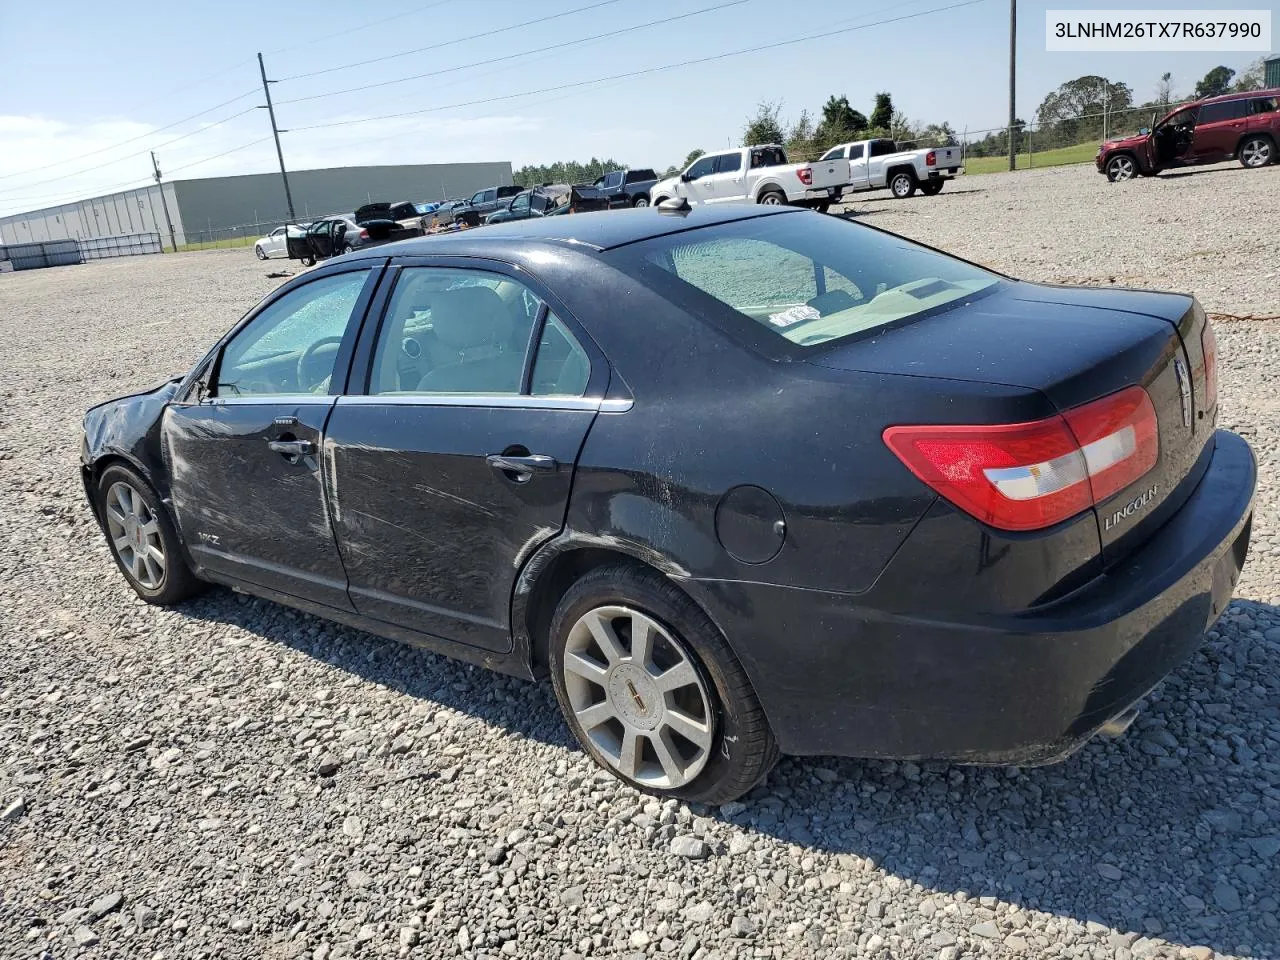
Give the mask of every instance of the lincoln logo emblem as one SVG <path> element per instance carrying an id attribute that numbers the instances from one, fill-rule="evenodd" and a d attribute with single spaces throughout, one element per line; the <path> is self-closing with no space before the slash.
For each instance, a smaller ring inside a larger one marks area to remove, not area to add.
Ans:
<path id="1" fill-rule="evenodd" d="M 1106 518 L 1103 528 L 1108 531 L 1141 510 L 1153 500 L 1158 492 L 1158 484 L 1152 486 L 1145 492 L 1132 500 Z"/>
<path id="2" fill-rule="evenodd" d="M 632 681 L 627 680 L 627 688 L 635 703 L 641 713 L 645 713 L 647 709 L 646 705 Z"/>

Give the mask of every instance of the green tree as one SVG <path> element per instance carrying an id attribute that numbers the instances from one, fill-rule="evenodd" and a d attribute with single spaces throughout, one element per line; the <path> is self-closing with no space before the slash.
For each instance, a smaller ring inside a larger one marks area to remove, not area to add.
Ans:
<path id="1" fill-rule="evenodd" d="M 1086 75 L 1067 82 L 1046 96 L 1037 110 L 1037 120 L 1053 146 L 1064 146 L 1101 138 L 1105 126 L 1113 130 L 1118 126 L 1117 114 L 1132 107 L 1133 103 L 1132 91 L 1126 84 L 1095 75 Z"/>
<path id="2" fill-rule="evenodd" d="M 700 148 L 695 148 L 687 154 L 681 170 L 685 169 L 701 156 L 707 152 Z"/>
<path id="3" fill-rule="evenodd" d="M 1218 96 L 1228 92 L 1236 72 L 1228 67 L 1220 65 L 1211 69 L 1197 84 L 1195 88 L 1195 99 Z"/>
<path id="4" fill-rule="evenodd" d="M 758 104 L 756 114 L 746 122 L 742 137 L 742 147 L 761 144 L 781 144 L 785 138 L 781 120 L 781 103 L 762 102 Z"/>
<path id="5" fill-rule="evenodd" d="M 885 92 L 876 93 L 874 107 L 869 119 L 869 127 L 887 131 L 892 127 L 894 111 L 890 93 Z"/>
<path id="6" fill-rule="evenodd" d="M 935 146 L 957 146 L 957 139 L 953 128 L 947 121 L 940 124 L 929 124 L 917 132 L 917 139 L 921 141 L 922 145 Z"/>
<path id="7" fill-rule="evenodd" d="M 546 183 L 589 183 L 611 170 L 623 169 L 628 165 L 612 159 L 601 159 L 593 157 L 588 162 L 570 161 L 559 161 L 546 165 L 527 165 L 513 172 L 513 183 L 528 187 Z"/>

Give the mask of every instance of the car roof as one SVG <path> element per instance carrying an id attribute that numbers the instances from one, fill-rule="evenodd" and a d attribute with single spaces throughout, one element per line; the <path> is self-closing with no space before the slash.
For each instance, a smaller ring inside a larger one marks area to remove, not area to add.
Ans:
<path id="1" fill-rule="evenodd" d="M 1280 96 L 1280 88 L 1265 88 L 1248 91 L 1237 91 L 1185 104 L 1181 106 L 1199 106 L 1212 103 L 1242 99 L 1248 99 L 1272 96 Z"/>
<path id="2" fill-rule="evenodd" d="M 801 212 L 797 207 L 720 204 L 712 206 L 700 206 L 681 214 L 659 212 L 655 207 L 582 213 L 569 216 L 504 222 L 453 233 L 411 239 L 369 249 L 366 255 L 462 255 L 485 255 L 476 249 L 492 244 L 517 244 L 522 241 L 535 241 L 586 247 L 602 251 L 652 238 L 717 224 Z"/>

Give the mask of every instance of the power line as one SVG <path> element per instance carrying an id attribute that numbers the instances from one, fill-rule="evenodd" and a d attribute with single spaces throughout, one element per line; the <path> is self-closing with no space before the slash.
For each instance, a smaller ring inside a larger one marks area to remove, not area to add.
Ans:
<path id="1" fill-rule="evenodd" d="M 427 11 L 445 5 L 453 0 L 438 0 L 434 2 L 397 14 L 350 28 L 339 31 L 272 51 L 268 51 L 266 55 L 273 56 L 340 37 L 346 37 L 353 33 L 379 26 L 410 15 Z"/>
<path id="2" fill-rule="evenodd" d="M 41 181 L 37 181 L 21 185 L 20 189 L 39 186 L 71 179 L 80 175 L 115 165 L 129 159 L 151 152 L 150 148 L 126 155 L 70 173 L 61 175 Z M 156 145 L 153 149 L 158 150 L 198 134 L 206 132 L 244 115 L 254 112 L 257 108 L 252 107 Z"/>
<path id="3" fill-rule="evenodd" d="M 280 101 L 279 105 L 291 104 L 368 90 L 508 61 L 528 56 L 562 49 L 686 19 L 706 13 L 744 4 L 751 0 L 729 0 L 717 5 L 670 17 L 664 17 L 633 26 L 615 29 L 585 37 L 475 62 L 359 86 Z"/>
<path id="4" fill-rule="evenodd" d="M 813 40 L 828 38 L 878 26 L 901 22 L 982 3 L 987 0 L 962 0 L 954 3 L 926 10 L 836 30 L 827 30 L 795 38 L 763 44 L 728 52 L 585 80 L 539 88 L 516 93 L 390 114 L 321 123 L 291 128 L 293 132 L 298 132 L 408 117 L 450 109 L 494 103 L 545 93 L 574 89 L 613 81 L 650 75 L 684 67 L 719 61 L 738 56 L 775 49 Z"/>
<path id="5" fill-rule="evenodd" d="M 49 168 L 104 153 L 149 137 L 187 122 L 258 93 L 254 89 L 188 116 L 136 136 L 93 151 L 45 164 L 40 167 L 12 173 L 0 175 L 0 180 L 8 179 L 35 172 L 42 172 Z M 26 186 L 34 186 L 39 184 L 32 183 Z"/>
<path id="6" fill-rule="evenodd" d="M 179 171 L 184 170 L 215 160 L 268 141 L 273 138 L 269 135 L 264 137 L 253 140 L 215 155 L 191 162 L 169 170 L 170 175 Z"/>
<path id="7" fill-rule="evenodd" d="M 356 67 L 364 66 L 438 49 L 478 39 L 482 39 L 525 27 L 543 23 L 617 3 L 622 0 L 598 0 L 598 2 L 559 13 L 538 18 L 467 36 L 366 60 L 332 66 L 319 70 L 297 74 L 281 78 L 281 82 L 311 77 Z"/>

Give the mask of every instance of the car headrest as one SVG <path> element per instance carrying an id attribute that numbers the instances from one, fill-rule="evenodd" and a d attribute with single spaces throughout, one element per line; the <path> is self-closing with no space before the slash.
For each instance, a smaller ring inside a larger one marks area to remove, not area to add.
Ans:
<path id="1" fill-rule="evenodd" d="M 487 344 L 506 344 L 513 334 L 513 320 L 511 314 L 498 294 L 488 287 L 475 286 L 456 288 L 435 293 L 432 303 L 432 326 L 441 344 L 451 349 L 462 350 Z"/>

